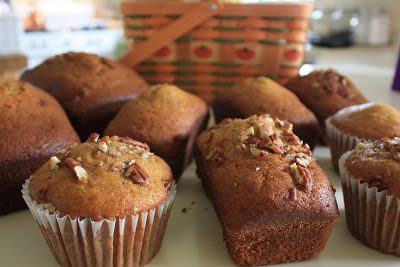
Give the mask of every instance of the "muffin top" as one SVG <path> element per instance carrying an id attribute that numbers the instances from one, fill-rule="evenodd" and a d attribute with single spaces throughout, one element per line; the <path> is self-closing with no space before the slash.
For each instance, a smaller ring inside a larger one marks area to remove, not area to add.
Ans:
<path id="1" fill-rule="evenodd" d="M 0 148 L 0 162 L 12 162 L 35 157 L 49 157 L 53 154 L 62 149 L 70 146 L 71 144 L 80 142 L 78 137 L 71 125 L 64 111 L 55 99 L 45 92 L 25 82 L 19 81 L 0 81 L 0 131 L 1 135 Z"/>
<path id="2" fill-rule="evenodd" d="M 126 137 L 106 136 L 100 139 L 98 134 L 92 134 L 86 142 L 72 147 L 68 151 L 59 153 L 51 158 L 32 176 L 29 187 L 31 198 L 38 203 L 42 204 L 51 211 L 59 211 L 61 215 L 69 215 L 73 218 L 78 217 L 89 217 L 94 220 L 110 219 L 116 217 L 123 217 L 152 209 L 156 207 L 167 199 L 172 180 L 172 174 L 170 168 L 162 159 L 150 152 L 147 145 Z"/>
<path id="3" fill-rule="evenodd" d="M 135 139 L 151 144 L 152 149 L 168 155 L 168 151 L 175 151 L 174 148 L 179 141 L 191 132 L 194 124 L 208 112 L 208 106 L 203 100 L 196 96 L 186 92 L 173 85 L 164 84 L 153 86 L 148 90 L 137 98 L 126 103 L 117 115 L 108 125 L 104 134 L 112 135 L 129 136 Z"/>
<path id="4" fill-rule="evenodd" d="M 317 121 L 313 113 L 301 103 L 297 96 L 288 90 L 272 80 L 264 77 L 259 77 L 257 78 L 249 78 L 240 83 L 230 90 L 225 90 L 219 98 L 231 106 L 233 110 L 238 110 L 247 117 L 253 115 L 259 115 L 267 113 L 275 117 L 295 123 L 303 121 Z"/>
<path id="5" fill-rule="evenodd" d="M 334 70 L 330 69 L 328 70 L 321 70 L 312 72 L 308 75 L 304 76 L 299 76 L 292 79 L 286 84 L 286 87 L 295 93 L 305 105 L 312 110 L 323 125 L 325 119 L 334 114 L 339 110 L 345 107 L 368 102 L 368 101 L 359 91 L 351 80 Z"/>
<path id="6" fill-rule="evenodd" d="M 392 139 L 387 138 L 381 139 L 372 143 L 360 143 L 350 154 L 345 163 L 346 168 L 349 174 L 360 180 L 364 183 L 368 183 L 370 187 L 376 187 L 378 191 L 387 190 L 388 195 L 393 195 L 400 198 L 400 138 L 396 137 Z"/>
<path id="7" fill-rule="evenodd" d="M 338 214 L 336 202 L 331 184 L 312 156 L 308 145 L 302 143 L 297 136 L 293 134 L 291 123 L 272 118 L 267 115 L 259 116 L 252 116 L 246 119 L 226 119 L 218 125 L 202 133 L 196 141 L 197 148 L 202 156 L 199 164 L 205 168 L 200 170 L 208 174 L 208 181 L 213 197 L 218 198 L 218 210 L 223 218 L 236 218 L 224 221 L 225 226 L 231 229 L 251 229 L 261 223 L 274 225 L 286 220 L 306 221 L 311 220 L 323 220 L 327 218 L 336 218 Z"/>
<path id="8" fill-rule="evenodd" d="M 31 70 L 26 71 L 22 76 L 21 79 L 29 82 L 53 95 L 71 116 L 78 116 L 94 110 L 102 112 L 103 107 L 111 103 L 118 103 L 132 98 L 147 89 L 147 85 L 145 81 L 132 70 L 120 64 L 108 59 L 91 54 L 70 52 L 65 54 L 59 55 L 48 59 L 38 66 Z"/>
<path id="9" fill-rule="evenodd" d="M 364 139 L 377 140 L 385 137 L 392 138 L 400 135 L 400 112 L 393 107 L 387 104 L 379 103 L 373 104 L 371 103 L 347 108 L 339 112 L 331 118 L 330 122 L 337 128 L 344 132 Z"/>

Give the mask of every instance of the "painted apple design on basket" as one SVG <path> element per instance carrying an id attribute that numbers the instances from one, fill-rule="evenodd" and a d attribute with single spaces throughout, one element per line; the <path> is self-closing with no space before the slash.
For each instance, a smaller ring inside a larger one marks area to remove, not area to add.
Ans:
<path id="1" fill-rule="evenodd" d="M 245 61 L 253 59 L 255 56 L 255 52 L 252 50 L 246 47 L 238 49 L 235 52 L 236 56 L 242 60 L 246 60 Z"/>
<path id="2" fill-rule="evenodd" d="M 284 52 L 284 57 L 286 60 L 293 61 L 299 60 L 301 56 L 301 52 L 297 49 L 296 48 L 292 48 L 287 50 Z"/>
<path id="3" fill-rule="evenodd" d="M 168 47 L 163 47 L 154 54 L 156 57 L 161 58 L 169 56 L 171 53 L 171 49 Z"/>
<path id="4" fill-rule="evenodd" d="M 197 57 L 204 58 L 208 58 L 212 56 L 213 54 L 213 50 L 210 48 L 206 46 L 202 45 L 203 46 L 196 47 L 194 50 L 194 52 Z"/>

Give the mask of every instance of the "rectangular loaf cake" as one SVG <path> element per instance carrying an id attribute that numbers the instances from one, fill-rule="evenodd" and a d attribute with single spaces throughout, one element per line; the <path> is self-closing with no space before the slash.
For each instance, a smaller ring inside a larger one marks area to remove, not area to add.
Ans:
<path id="1" fill-rule="evenodd" d="M 292 124 L 262 114 L 244 119 L 226 120 L 202 133 L 196 140 L 195 154 L 198 174 L 201 178 L 205 189 L 212 201 L 222 224 L 224 238 L 228 251 L 235 262 L 240 265 L 263 265 L 306 260 L 316 256 L 322 251 L 339 216 L 337 205 L 333 189 L 326 175 L 312 157 L 308 145 L 304 145 L 292 131 Z"/>

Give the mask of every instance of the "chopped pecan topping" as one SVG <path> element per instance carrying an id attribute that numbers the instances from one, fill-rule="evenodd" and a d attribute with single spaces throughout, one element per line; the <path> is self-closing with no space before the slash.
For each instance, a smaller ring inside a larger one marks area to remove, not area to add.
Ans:
<path id="1" fill-rule="evenodd" d="M 59 166 L 59 165 L 61 162 L 58 158 L 57 156 L 54 156 L 50 158 L 50 163 L 49 161 L 50 166 L 50 170 L 58 170 Z"/>
<path id="2" fill-rule="evenodd" d="M 135 183 L 142 185 L 145 185 L 149 179 L 149 175 L 146 172 L 139 164 L 135 163 L 135 164 L 129 167 L 126 172 L 126 176 Z"/>
<path id="3" fill-rule="evenodd" d="M 101 141 L 99 142 L 98 143 L 98 147 L 100 151 L 104 153 L 108 153 L 109 148 L 106 142 L 102 141 Z"/>
<path id="4" fill-rule="evenodd" d="M 92 133 L 89 137 L 86 142 L 94 142 L 94 143 L 98 142 L 100 135 L 96 133 Z"/>
<path id="5" fill-rule="evenodd" d="M 285 152 L 284 147 L 280 144 L 277 142 L 275 142 L 271 144 L 268 147 L 268 149 L 275 153 L 280 154 L 284 154 Z"/>
<path id="6" fill-rule="evenodd" d="M 126 164 L 120 161 L 118 161 L 115 163 L 114 164 L 111 169 L 112 171 L 117 173 L 122 171 L 122 170 L 126 168 Z"/>
<path id="7" fill-rule="evenodd" d="M 110 137 L 109 136 L 105 136 L 98 141 L 102 142 L 107 143 L 110 141 Z"/>
<path id="8" fill-rule="evenodd" d="M 135 164 L 137 162 L 135 161 L 137 160 L 133 159 L 129 161 L 128 166 L 131 166 Z"/>
<path id="9" fill-rule="evenodd" d="M 166 191 L 169 191 L 171 187 L 171 182 L 169 181 L 165 181 L 164 183 L 164 187 Z"/>
<path id="10" fill-rule="evenodd" d="M 55 205 L 52 203 L 45 203 L 44 205 L 43 203 L 43 208 L 49 211 L 50 215 L 51 214 L 55 213 L 56 209 Z"/>
<path id="11" fill-rule="evenodd" d="M 120 137 L 119 137 L 115 135 L 110 137 L 110 141 L 120 141 Z"/>
<path id="12" fill-rule="evenodd" d="M 119 141 L 123 143 L 135 146 L 141 147 L 145 149 L 146 150 L 150 150 L 149 146 L 145 143 L 140 142 L 132 139 L 133 138 L 127 137 L 121 137 Z"/>
<path id="13" fill-rule="evenodd" d="M 382 176 L 378 175 L 375 175 L 368 183 L 370 188 L 371 187 L 376 187 L 379 193 L 380 192 L 386 190 L 386 186 L 383 182 L 382 180 Z"/>
<path id="14" fill-rule="evenodd" d="M 85 169 L 83 168 L 82 163 L 71 158 L 67 158 L 66 157 L 65 162 L 67 165 L 78 179 L 79 182 L 82 183 L 87 183 L 87 178 L 88 180 L 89 175 Z"/>
<path id="15" fill-rule="evenodd" d="M 141 152 L 141 158 L 146 159 L 150 158 L 153 154 L 154 156 L 154 153 L 150 152 L 146 150 L 146 152 L 145 150 L 142 154 Z"/>
<path id="16" fill-rule="evenodd" d="M 293 187 L 289 189 L 289 199 L 293 201 L 297 200 L 297 189 L 294 187 Z"/>

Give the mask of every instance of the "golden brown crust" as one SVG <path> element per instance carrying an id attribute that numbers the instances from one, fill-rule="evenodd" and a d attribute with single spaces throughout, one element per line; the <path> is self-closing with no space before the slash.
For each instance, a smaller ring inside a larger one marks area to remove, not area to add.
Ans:
<path id="1" fill-rule="evenodd" d="M 296 260 L 304 260 L 319 254 L 326 242 L 332 228 L 339 216 L 338 210 L 332 187 L 326 175 L 310 155 L 310 150 L 292 133 L 290 124 L 279 120 L 274 120 L 265 116 L 253 116 L 245 120 L 228 120 L 204 132 L 197 138 L 195 154 L 199 175 L 202 179 L 206 191 L 210 195 L 223 226 L 229 252 L 237 263 L 247 265 L 269 264 Z M 318 242 L 318 249 L 302 254 L 297 252 L 293 255 L 289 248 L 293 247 L 293 242 L 297 242 L 295 247 L 304 248 Z M 315 226 L 315 232 L 310 229 L 310 234 L 302 235 L 302 227 Z M 293 227 L 297 229 L 289 236 L 281 236 L 280 231 L 288 232 Z M 276 250 L 271 247 L 280 245 L 283 250 Z M 262 134 L 259 127 L 267 130 Z M 268 138 L 271 142 L 264 146 Z M 281 149 L 272 146 L 277 144 Z"/>
<path id="2" fill-rule="evenodd" d="M 295 94 L 271 80 L 264 77 L 257 78 L 251 78 L 247 79 L 230 90 L 225 90 L 222 94 L 218 96 L 214 108 L 216 114 L 216 118 L 218 122 L 225 118 L 246 118 L 252 115 L 270 114 L 271 116 L 286 120 L 292 123 L 294 127 L 294 131 L 298 136 L 313 148 L 319 136 L 319 127 L 318 122 L 314 114 L 302 104 Z"/>
<path id="3" fill-rule="evenodd" d="M 166 200 L 172 180 L 171 169 L 162 159 L 149 152 L 145 147 L 126 138 L 122 139 L 117 137 L 105 137 L 99 140 L 90 140 L 83 144 L 71 147 L 67 152 L 58 154 L 43 165 L 32 177 L 29 187 L 31 198 L 39 203 L 51 203 L 62 215 L 69 215 L 73 217 L 89 217 L 94 220 L 110 219 L 116 217 L 123 217 L 154 208 Z"/>
<path id="4" fill-rule="evenodd" d="M 70 123 L 64 111 L 54 98 L 48 94 L 25 82 L 9 81 L 0 83 L 0 130 L 1 134 L 0 145 L 0 214 L 16 209 L 24 207 L 20 192 L 24 180 L 26 179 L 49 158 L 55 153 L 70 146 L 71 144 L 79 142 L 79 138 Z"/>
<path id="5" fill-rule="evenodd" d="M 400 138 L 391 139 L 386 138 L 373 142 L 375 143 L 360 144 L 356 147 L 347 159 L 345 163 L 346 168 L 349 174 L 364 183 L 368 183 L 370 187 L 376 187 L 378 191 L 387 190 L 388 195 L 393 195 L 400 198 Z"/>
<path id="6" fill-rule="evenodd" d="M 299 76 L 292 79 L 286 84 L 286 87 L 295 93 L 300 99 L 317 117 L 322 127 L 324 127 L 325 120 L 330 116 L 334 115 L 338 111 L 343 108 L 349 106 L 369 102 L 359 91 L 351 80 L 331 69 L 330 70 L 320 71 L 315 71 L 306 76 Z"/>
<path id="7" fill-rule="evenodd" d="M 203 100 L 180 89 L 171 85 L 158 85 L 153 87 L 139 97 L 127 103 L 113 120 L 109 124 L 105 130 L 105 134 L 112 135 L 128 136 L 141 141 L 147 143 L 155 153 L 168 162 L 173 170 L 175 179 L 179 177 L 186 166 L 190 161 L 192 152 L 193 140 L 199 131 L 204 128 L 208 117 L 208 106 Z"/>
<path id="8" fill-rule="evenodd" d="M 355 136 L 359 138 L 371 140 L 377 140 L 385 137 L 392 138 L 400 135 L 400 112 L 390 105 L 382 103 L 377 103 L 375 104 L 368 105 L 360 110 L 340 115 L 338 114 L 332 117 L 331 122 L 335 127 L 344 132 Z"/>
<path id="9" fill-rule="evenodd" d="M 39 87 L 54 96 L 61 104 L 65 109 L 80 134 L 81 138 L 86 139 L 91 132 L 98 131 L 103 131 L 106 124 L 118 111 L 122 104 L 136 96 L 147 89 L 147 83 L 132 70 L 111 60 L 91 54 L 71 52 L 53 57 L 47 60 L 35 68 L 27 71 L 23 74 L 21 79 L 29 82 Z"/>

